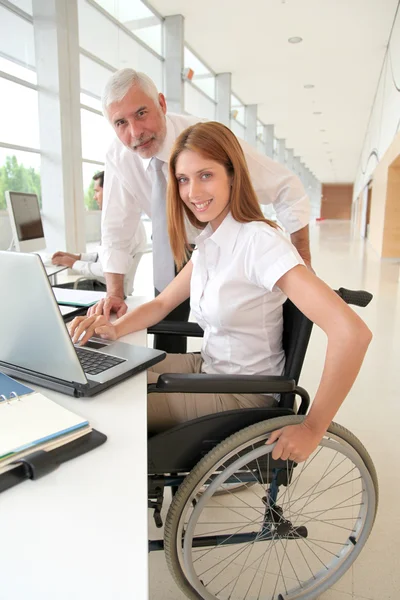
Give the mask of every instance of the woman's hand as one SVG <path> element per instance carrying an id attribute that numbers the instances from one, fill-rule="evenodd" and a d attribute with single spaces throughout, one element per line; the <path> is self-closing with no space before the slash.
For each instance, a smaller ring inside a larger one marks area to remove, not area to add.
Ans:
<path id="1" fill-rule="evenodd" d="M 69 325 L 68 329 L 74 343 L 79 342 L 80 346 L 84 345 L 94 334 L 104 339 L 115 340 L 118 338 L 116 327 L 102 315 L 76 317 Z"/>
<path id="2" fill-rule="evenodd" d="M 279 459 L 285 460 L 289 459 L 298 463 L 305 461 L 317 447 L 323 436 L 324 432 L 315 433 L 307 424 L 307 420 L 300 424 L 288 426 L 272 432 L 266 444 L 269 445 L 277 442 L 275 447 L 272 452 L 272 458 L 276 460 Z"/>

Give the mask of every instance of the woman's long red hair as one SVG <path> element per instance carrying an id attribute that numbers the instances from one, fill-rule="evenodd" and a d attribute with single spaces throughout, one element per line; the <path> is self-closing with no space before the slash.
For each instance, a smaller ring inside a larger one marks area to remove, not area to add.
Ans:
<path id="1" fill-rule="evenodd" d="M 179 270 L 186 263 L 190 246 L 187 239 L 185 225 L 185 215 L 196 228 L 203 229 L 207 223 L 200 222 L 193 213 L 180 198 L 178 182 L 176 176 L 176 163 L 180 153 L 187 149 L 193 151 L 224 166 L 227 172 L 232 178 L 232 187 L 230 199 L 230 212 L 235 220 L 242 223 L 257 221 L 262 221 L 273 227 L 278 227 L 275 223 L 265 218 L 261 210 L 257 196 L 252 185 L 245 157 L 240 144 L 235 135 L 225 126 L 217 122 L 206 122 L 196 124 L 183 131 L 176 140 L 169 160 L 169 174 L 167 196 L 167 209 L 169 238 L 175 262 Z"/>

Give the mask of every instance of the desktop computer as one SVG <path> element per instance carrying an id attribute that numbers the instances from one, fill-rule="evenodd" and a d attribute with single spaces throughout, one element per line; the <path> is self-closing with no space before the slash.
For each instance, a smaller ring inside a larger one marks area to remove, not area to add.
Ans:
<path id="1" fill-rule="evenodd" d="M 44 249 L 46 244 L 37 194 L 9 191 L 5 192 L 10 221 L 13 237 L 13 245 L 15 249 L 20 252 L 34 252 Z"/>

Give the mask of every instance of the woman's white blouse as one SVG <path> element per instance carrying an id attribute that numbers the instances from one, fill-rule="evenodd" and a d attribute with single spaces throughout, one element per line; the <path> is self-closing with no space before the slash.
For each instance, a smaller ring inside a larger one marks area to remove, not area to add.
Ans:
<path id="1" fill-rule="evenodd" d="M 229 213 L 214 233 L 209 224 L 196 239 L 197 246 L 192 255 L 193 269 L 191 280 L 191 308 L 193 316 L 204 330 L 202 353 L 203 361 L 203 372 L 211 374 L 250 374 L 279 375 L 283 373 L 285 359 L 282 347 L 282 331 L 283 327 L 282 306 L 287 297 L 275 285 L 279 278 L 295 266 L 304 264 L 296 249 L 279 231 L 262 222 L 238 223 Z"/>

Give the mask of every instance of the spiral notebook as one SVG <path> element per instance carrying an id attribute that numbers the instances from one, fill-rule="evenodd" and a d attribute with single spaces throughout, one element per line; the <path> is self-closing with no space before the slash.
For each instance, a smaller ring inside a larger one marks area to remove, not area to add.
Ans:
<path id="1" fill-rule="evenodd" d="M 0 475 L 13 468 L 16 463 L 33 452 L 44 451 L 48 452 L 60 447 L 91 433 L 92 429 L 87 420 L 68 410 L 41 394 L 5 375 L 0 372 Z"/>

